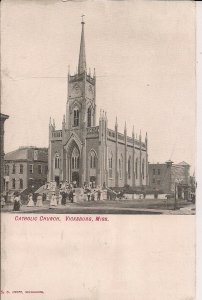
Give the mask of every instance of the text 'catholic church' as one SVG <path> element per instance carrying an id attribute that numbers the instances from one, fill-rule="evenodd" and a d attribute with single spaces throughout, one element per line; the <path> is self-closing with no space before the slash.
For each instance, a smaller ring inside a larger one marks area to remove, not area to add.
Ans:
<path id="1" fill-rule="evenodd" d="M 97 185 L 111 187 L 123 187 L 126 185 L 133 187 L 139 187 L 148 185 L 148 149 L 147 134 L 143 142 L 140 134 L 139 139 L 135 139 L 134 128 L 132 137 L 128 137 L 125 125 L 124 134 L 118 133 L 118 125 L 116 121 L 114 130 L 108 129 L 107 124 L 107 114 L 101 110 L 99 120 L 99 125 L 96 125 L 96 76 L 87 73 L 86 66 L 84 31 L 84 22 L 82 21 L 82 27 L 78 69 L 77 74 L 72 76 L 68 73 L 68 95 L 66 107 L 66 117 L 64 116 L 62 124 L 62 130 L 56 130 L 54 121 L 49 123 L 49 159 L 48 163 L 49 169 L 48 181 L 65 182 L 63 181 L 71 182 L 76 181 L 78 186 L 82 186 L 86 183 L 93 182 Z"/>

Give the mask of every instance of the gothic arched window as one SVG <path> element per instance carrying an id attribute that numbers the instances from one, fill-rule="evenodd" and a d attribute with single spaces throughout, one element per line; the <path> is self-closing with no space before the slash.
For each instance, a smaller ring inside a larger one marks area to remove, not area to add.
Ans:
<path id="1" fill-rule="evenodd" d="M 87 126 L 90 127 L 91 127 L 91 109 L 89 106 L 87 113 Z"/>
<path id="2" fill-rule="evenodd" d="M 112 172 L 113 164 L 113 160 L 112 151 L 111 153 L 110 151 L 108 160 L 109 170 L 109 178 L 112 178 L 113 170 Z"/>
<path id="3" fill-rule="evenodd" d="M 129 157 L 128 162 L 128 179 L 132 178 L 131 177 L 131 157 Z"/>
<path id="4" fill-rule="evenodd" d="M 77 148 L 75 147 L 72 153 L 72 169 L 79 169 L 79 162 L 80 164 L 79 157 L 79 152 Z"/>
<path id="5" fill-rule="evenodd" d="M 122 179 L 123 173 L 123 157 L 121 153 L 121 157 L 119 159 L 119 178 Z"/>
<path id="6" fill-rule="evenodd" d="M 74 123 L 73 121 L 74 127 L 80 126 L 79 125 L 79 112 L 78 108 L 75 108 L 73 112 L 74 112 Z"/>
<path id="7" fill-rule="evenodd" d="M 90 154 L 90 168 L 92 169 L 96 168 L 96 155 L 94 151 L 91 151 Z"/>
<path id="8" fill-rule="evenodd" d="M 60 161 L 59 154 L 56 154 L 55 159 L 55 169 L 59 169 L 60 167 Z"/>
<path id="9" fill-rule="evenodd" d="M 145 160 L 143 158 L 142 165 L 142 177 L 144 180 L 145 174 Z"/>
<path id="10" fill-rule="evenodd" d="M 136 180 L 137 178 L 138 180 L 138 158 L 136 158 L 135 167 Z"/>

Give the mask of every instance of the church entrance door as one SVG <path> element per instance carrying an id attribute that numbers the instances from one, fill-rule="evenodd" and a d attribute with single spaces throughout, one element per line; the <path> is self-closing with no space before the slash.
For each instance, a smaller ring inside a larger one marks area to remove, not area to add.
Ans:
<path id="1" fill-rule="evenodd" d="M 72 174 L 72 182 L 75 183 L 76 181 L 76 185 L 78 188 L 79 184 L 79 172 L 75 171 L 73 171 Z"/>
<path id="2" fill-rule="evenodd" d="M 55 176 L 55 181 L 57 186 L 59 186 L 59 176 Z"/>
<path id="3" fill-rule="evenodd" d="M 94 176 L 90 176 L 91 187 L 92 186 L 94 189 L 96 186 L 96 177 Z"/>

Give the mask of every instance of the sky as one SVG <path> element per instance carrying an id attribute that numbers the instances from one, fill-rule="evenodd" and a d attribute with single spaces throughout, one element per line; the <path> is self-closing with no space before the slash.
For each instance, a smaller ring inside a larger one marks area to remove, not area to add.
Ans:
<path id="1" fill-rule="evenodd" d="M 85 36 L 87 67 L 95 68 L 97 77 L 96 86 L 97 122 L 99 115 L 99 110 L 104 109 L 107 113 L 109 128 L 114 129 L 116 115 L 118 119 L 119 132 L 123 132 L 125 120 L 127 122 L 127 134 L 131 136 L 133 124 L 137 135 L 141 131 L 143 139 L 148 132 L 149 154 L 149 162 L 163 162 L 170 159 L 176 163 L 185 161 L 192 166 L 191 171 L 195 170 L 196 134 L 196 93 L 195 70 L 195 4 L 191 1 L 77 1 L 43 0 L 39 1 L 6 0 L 2 1 L 1 21 L 1 34 L 2 38 L 1 51 L 2 68 L 1 83 L 1 89 L 2 112 L 9 115 L 9 119 L 5 123 L 5 153 L 14 150 L 21 146 L 31 145 L 41 147 L 48 147 L 48 127 L 50 115 L 55 121 L 57 130 L 61 128 L 67 97 L 67 76 L 69 64 L 71 74 L 75 73 L 78 62 L 81 27 L 81 15 L 85 13 Z"/>

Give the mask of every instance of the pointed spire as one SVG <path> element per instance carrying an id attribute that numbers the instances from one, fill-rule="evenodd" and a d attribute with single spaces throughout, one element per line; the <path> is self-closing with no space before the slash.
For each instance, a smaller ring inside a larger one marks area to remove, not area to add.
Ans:
<path id="1" fill-rule="evenodd" d="M 107 121 L 107 114 L 105 110 L 104 115 L 104 116 Z"/>
<path id="2" fill-rule="evenodd" d="M 141 134 L 141 130 L 140 128 L 139 140 L 141 140 L 142 135 Z"/>
<path id="3" fill-rule="evenodd" d="M 133 139 L 135 136 L 134 126 L 133 124 L 132 135 Z"/>
<path id="4" fill-rule="evenodd" d="M 49 125 L 52 125 L 51 116 L 49 120 Z"/>
<path id="5" fill-rule="evenodd" d="M 115 125 L 117 128 L 118 124 L 117 115 L 116 117 Z"/>
<path id="6" fill-rule="evenodd" d="M 126 135 L 127 129 L 126 122 L 125 120 L 124 132 Z"/>
<path id="7" fill-rule="evenodd" d="M 81 21 L 82 27 L 81 37 L 80 48 L 79 58 L 78 69 L 78 74 L 82 74 L 85 70 L 86 72 L 86 62 L 85 47 L 84 30 L 84 26 L 85 22 L 83 20 L 84 15 L 82 15 L 82 23 Z"/>
<path id="8" fill-rule="evenodd" d="M 149 140 L 148 139 L 148 136 L 146 131 L 145 141 Z"/>

